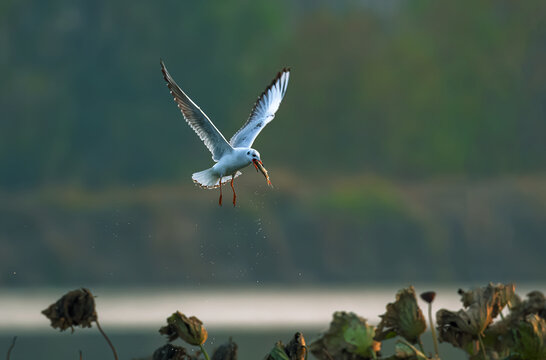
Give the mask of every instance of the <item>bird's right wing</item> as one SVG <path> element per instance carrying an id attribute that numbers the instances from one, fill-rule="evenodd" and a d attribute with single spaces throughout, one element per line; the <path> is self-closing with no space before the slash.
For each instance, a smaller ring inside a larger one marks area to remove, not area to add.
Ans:
<path id="1" fill-rule="evenodd" d="M 163 75 L 171 94 L 181 111 L 186 121 L 197 134 L 212 154 L 213 161 L 218 161 L 224 154 L 233 151 L 232 147 L 221 133 L 201 109 L 182 91 L 169 74 L 162 60 L 160 62 Z"/>
<path id="2" fill-rule="evenodd" d="M 285 68 L 276 75 L 272 82 L 259 97 L 252 110 L 249 118 L 246 122 L 231 138 L 230 143 L 233 147 L 250 147 L 260 132 L 268 123 L 272 121 L 276 113 L 285 94 L 289 80 L 290 68 Z"/>

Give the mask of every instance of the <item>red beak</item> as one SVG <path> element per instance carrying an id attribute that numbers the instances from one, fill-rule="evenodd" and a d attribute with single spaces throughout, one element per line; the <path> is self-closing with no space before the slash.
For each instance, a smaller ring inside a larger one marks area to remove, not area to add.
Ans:
<path id="1" fill-rule="evenodd" d="M 257 165 L 257 163 L 258 163 L 263 166 L 263 165 L 262 161 L 258 160 L 252 159 L 253 165 L 254 165 L 257 172 L 259 171 L 259 169 Z"/>
<path id="2" fill-rule="evenodd" d="M 268 185 L 272 186 L 271 182 L 270 182 L 267 170 L 265 169 L 261 160 L 257 160 L 253 159 L 252 161 L 257 171 L 261 172 L 263 174 L 267 181 Z"/>

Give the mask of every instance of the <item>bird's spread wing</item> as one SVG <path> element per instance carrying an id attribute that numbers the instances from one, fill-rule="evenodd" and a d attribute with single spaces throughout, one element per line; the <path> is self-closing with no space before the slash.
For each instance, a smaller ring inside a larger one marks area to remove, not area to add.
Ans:
<path id="1" fill-rule="evenodd" d="M 162 61 L 160 61 L 163 75 L 169 89 L 174 99 L 181 111 L 186 121 L 197 134 L 212 154 L 213 161 L 218 161 L 224 153 L 229 152 L 233 149 L 221 133 L 202 110 L 184 93 L 171 77 Z"/>
<path id="2" fill-rule="evenodd" d="M 234 147 L 250 147 L 262 129 L 274 118 L 275 114 L 279 107 L 287 88 L 290 72 L 290 68 L 284 68 L 275 78 L 258 99 L 253 108 L 249 118 L 245 124 L 240 128 L 230 140 L 230 144 Z"/>

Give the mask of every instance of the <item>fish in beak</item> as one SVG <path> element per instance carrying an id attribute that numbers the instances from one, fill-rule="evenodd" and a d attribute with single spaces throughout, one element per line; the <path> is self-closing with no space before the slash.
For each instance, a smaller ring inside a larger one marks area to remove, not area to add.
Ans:
<path id="1" fill-rule="evenodd" d="M 261 160 L 257 160 L 253 159 L 252 161 L 257 171 L 259 170 L 264 176 L 266 178 L 267 182 L 268 185 L 272 187 L 272 184 L 269 178 L 267 170 L 265 169 Z"/>

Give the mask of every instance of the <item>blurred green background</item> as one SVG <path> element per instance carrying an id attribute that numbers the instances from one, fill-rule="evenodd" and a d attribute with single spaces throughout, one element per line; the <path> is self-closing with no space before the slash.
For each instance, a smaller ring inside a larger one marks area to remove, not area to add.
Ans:
<path id="1" fill-rule="evenodd" d="M 544 281 L 546 244 L 546 1 L 520 1 L 220 1 L 199 1 L 9 0 L 0 2 L 0 286 L 178 284 L 289 284 L 490 281 Z M 210 154 L 183 119 L 166 88 L 158 63 L 161 56 L 176 81 L 229 138 L 245 121 L 255 100 L 282 66 L 293 68 L 288 91 L 275 120 L 263 131 L 253 146 L 259 150 L 276 188 L 268 189 L 262 176 L 249 167 L 237 181 L 238 207 L 217 207 L 218 192 L 201 190 L 192 184 L 191 173 L 211 167 Z"/>

